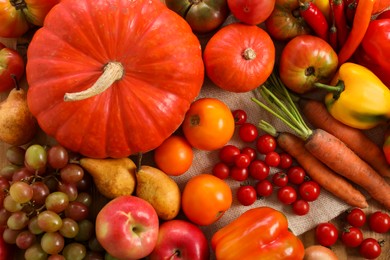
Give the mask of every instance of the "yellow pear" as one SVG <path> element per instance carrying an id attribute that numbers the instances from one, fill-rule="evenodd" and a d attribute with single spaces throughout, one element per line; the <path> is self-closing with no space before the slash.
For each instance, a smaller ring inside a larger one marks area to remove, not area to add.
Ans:
<path id="1" fill-rule="evenodd" d="M 134 191 L 136 183 L 136 176 L 135 178 L 136 167 L 135 163 L 129 158 L 125 157 L 125 158 L 112 159 L 112 158 L 103 159 L 85 158 L 80 159 L 80 164 L 93 178 L 94 183 L 98 191 L 104 196 L 110 199 L 123 195 L 131 195 Z"/>
<path id="2" fill-rule="evenodd" d="M 4 142 L 11 145 L 19 146 L 27 143 L 31 141 L 34 137 L 38 129 L 38 125 L 36 120 L 31 113 L 28 107 L 26 97 L 26 91 L 22 88 L 15 88 L 10 91 L 8 96 L 5 100 L 0 103 L 0 141 Z"/>
<path id="3" fill-rule="evenodd" d="M 156 211 L 158 216 L 163 220 L 169 220 L 175 218 L 178 214 L 180 210 L 181 200 L 181 193 L 178 185 L 175 181 L 162 171 L 157 168 L 150 166 L 142 165 L 136 174 L 137 183 L 136 188 L 136 196 L 137 196 L 149 202 L 153 206 Z"/>

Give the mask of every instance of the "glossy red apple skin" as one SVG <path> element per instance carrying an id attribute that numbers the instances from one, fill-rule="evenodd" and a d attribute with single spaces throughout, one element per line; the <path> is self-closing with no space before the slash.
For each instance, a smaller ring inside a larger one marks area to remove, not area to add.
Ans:
<path id="1" fill-rule="evenodd" d="M 99 242 L 106 251 L 112 256 L 116 258 L 130 260 L 144 258 L 152 252 L 157 242 L 159 227 L 159 220 L 155 209 L 146 201 L 138 197 L 125 195 L 113 199 L 106 204 L 98 213 L 96 220 L 96 236 Z"/>
<path id="2" fill-rule="evenodd" d="M 11 89 L 15 86 L 14 81 L 11 75 L 15 75 L 16 80 L 20 80 L 24 74 L 25 64 L 23 59 L 21 55 L 15 50 L 7 47 L 0 42 L 0 83 L 1 81 L 0 88 L 0 92 L 7 91 Z"/>
<path id="3" fill-rule="evenodd" d="M 170 220 L 160 225 L 158 240 L 155 248 L 148 258 L 150 260 L 168 259 L 171 260 L 208 260 L 210 255 L 208 242 L 202 230 L 197 226 L 187 221 L 178 219 Z"/>

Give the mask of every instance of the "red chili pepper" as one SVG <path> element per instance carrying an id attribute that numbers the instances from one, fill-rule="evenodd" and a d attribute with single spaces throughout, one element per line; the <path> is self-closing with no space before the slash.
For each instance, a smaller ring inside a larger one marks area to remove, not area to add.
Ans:
<path id="1" fill-rule="evenodd" d="M 339 47 L 338 36 L 337 32 L 339 32 L 334 24 L 332 24 L 329 30 L 329 43 L 336 52 L 337 52 Z"/>
<path id="2" fill-rule="evenodd" d="M 358 0 L 343 0 L 345 8 L 345 13 L 347 25 L 352 26 L 354 18 L 355 15 L 358 2 Z"/>
<path id="3" fill-rule="evenodd" d="M 337 28 L 337 34 L 338 38 L 339 46 L 343 46 L 345 43 L 348 36 L 349 31 L 348 29 L 347 22 L 344 10 L 345 10 L 345 5 L 343 1 L 344 0 L 331 0 L 331 6 L 334 19 L 336 28 Z"/>
<path id="4" fill-rule="evenodd" d="M 341 65 L 345 62 L 349 60 L 356 50 L 360 44 L 366 32 L 371 20 L 371 16 L 375 0 L 360 0 L 357 6 L 355 18 L 350 32 L 345 43 L 341 48 L 338 54 L 339 61 L 339 65 Z"/>
<path id="5" fill-rule="evenodd" d="M 326 18 L 322 12 L 320 10 L 313 2 L 309 1 L 307 2 L 303 2 L 305 3 L 300 2 L 300 9 L 299 7 L 301 17 L 305 20 L 308 25 L 312 28 L 316 35 L 320 37 L 326 41 L 328 41 L 329 35 L 329 25 Z"/>

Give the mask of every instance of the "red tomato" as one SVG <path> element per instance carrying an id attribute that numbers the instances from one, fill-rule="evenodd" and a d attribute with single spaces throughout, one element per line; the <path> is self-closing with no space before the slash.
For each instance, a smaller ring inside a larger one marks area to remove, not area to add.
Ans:
<path id="1" fill-rule="evenodd" d="M 362 209 L 358 208 L 354 208 L 348 211 L 347 210 L 346 220 L 349 225 L 356 227 L 361 227 L 365 224 L 366 220 L 366 215 L 364 211 Z"/>
<path id="2" fill-rule="evenodd" d="M 341 239 L 344 245 L 345 245 L 348 247 L 357 247 L 362 243 L 363 239 L 363 235 L 362 231 L 358 228 L 354 227 L 348 227 L 344 229 L 341 235 Z"/>
<path id="3" fill-rule="evenodd" d="M 227 4 L 227 0 L 204 0 L 200 1 L 178 0 L 166 0 L 164 1 L 168 8 L 169 8 L 177 13 L 185 19 L 195 33 L 199 33 L 201 34 L 210 32 L 215 30 L 220 27 L 227 17 L 229 13 L 229 9 Z"/>
<path id="4" fill-rule="evenodd" d="M 335 74 L 338 67 L 338 58 L 337 54 L 333 49 L 328 42 L 316 36 L 310 35 L 300 35 L 289 41 L 283 49 L 280 57 L 279 70 L 280 77 L 282 81 L 287 87 L 293 91 L 301 94 L 306 93 L 315 89 L 314 83 L 318 82 L 328 84 Z"/>
<path id="5" fill-rule="evenodd" d="M 266 154 L 264 160 L 268 166 L 269 165 L 271 167 L 278 167 L 280 162 L 280 154 L 274 151 Z"/>
<path id="6" fill-rule="evenodd" d="M 278 155 L 280 155 L 280 162 L 278 167 L 283 169 L 287 169 L 291 167 L 293 160 L 292 156 L 287 153 L 283 152 L 282 152 Z"/>
<path id="7" fill-rule="evenodd" d="M 240 204 L 244 206 L 249 206 L 253 204 L 257 199 L 257 194 L 256 190 L 253 186 L 249 185 L 242 185 L 244 186 L 240 186 L 237 191 L 237 198 Z"/>
<path id="8" fill-rule="evenodd" d="M 300 199 L 298 200 L 296 200 L 292 205 L 292 209 L 295 214 L 300 216 L 305 215 L 309 212 L 310 206 L 308 202 L 304 200 Z"/>
<path id="9" fill-rule="evenodd" d="M 241 149 L 241 153 L 244 154 L 248 155 L 250 158 L 250 160 L 251 162 L 256 159 L 257 155 L 256 150 L 254 148 L 250 147 L 245 147 Z"/>
<path id="10" fill-rule="evenodd" d="M 249 173 L 248 168 L 242 168 L 235 166 L 233 166 L 230 170 L 230 177 L 234 180 L 242 182 L 243 181 L 247 180 L 249 176 Z"/>
<path id="11" fill-rule="evenodd" d="M 241 109 L 237 109 L 233 111 L 232 112 L 233 116 L 235 120 L 235 124 L 237 125 L 241 125 L 245 123 L 247 119 L 247 115 L 245 111 Z"/>
<path id="12" fill-rule="evenodd" d="M 248 169 L 251 177 L 257 180 L 263 180 L 267 178 L 269 176 L 270 168 L 264 161 L 260 160 L 255 160 L 251 162 Z"/>
<path id="13" fill-rule="evenodd" d="M 288 186 L 288 185 L 278 189 L 277 196 L 278 200 L 284 204 L 289 205 L 295 202 L 297 198 L 297 193 L 295 189 L 291 186 Z"/>
<path id="14" fill-rule="evenodd" d="M 373 231 L 377 233 L 385 233 L 389 231 L 390 229 L 390 217 L 387 213 L 380 211 L 376 211 L 369 216 L 368 222 L 369 228 Z"/>
<path id="15" fill-rule="evenodd" d="M 244 142 L 251 142 L 255 141 L 258 136 L 258 130 L 256 126 L 251 123 L 243 123 L 239 128 L 238 134 L 239 134 L 240 139 Z"/>
<path id="16" fill-rule="evenodd" d="M 184 174 L 187 170 L 191 167 L 193 159 L 193 153 L 192 148 L 188 142 L 185 138 L 180 136 L 172 135 L 165 140 L 161 145 L 154 150 L 154 160 L 158 167 L 160 169 L 168 175 L 177 176 Z"/>
<path id="17" fill-rule="evenodd" d="M 298 191 L 299 189 L 299 194 L 301 197 L 303 199 L 310 202 L 313 201 L 314 201 L 319 197 L 320 193 L 320 187 L 318 183 L 314 181 L 311 180 L 307 181 L 306 181 L 299 185 Z"/>
<path id="18" fill-rule="evenodd" d="M 51 9 L 55 5 L 60 1 L 58 0 L 26 0 L 22 1 L 0 1 L 0 37 L 13 38 L 17 38 L 21 36 L 28 31 L 32 24 L 33 25 L 42 26 L 45 18 L 47 14 Z"/>
<path id="19" fill-rule="evenodd" d="M 380 243 L 375 239 L 373 238 L 367 238 L 363 240 L 359 247 L 359 254 L 363 257 L 367 259 L 375 259 L 380 256 L 382 250 L 381 247 Z"/>
<path id="20" fill-rule="evenodd" d="M 272 181 L 274 184 L 275 185 L 279 187 L 283 187 L 287 185 L 288 183 L 288 175 L 283 172 L 276 172 L 272 177 Z"/>
<path id="21" fill-rule="evenodd" d="M 15 50 L 7 47 L 0 42 L 0 83 L 1 81 L 0 88 L 0 92 L 7 91 L 16 86 L 12 75 L 14 75 L 17 81 L 21 79 L 24 73 L 25 68 L 25 64 L 23 59 L 21 55 Z"/>
<path id="22" fill-rule="evenodd" d="M 210 174 L 200 174 L 191 178 L 186 184 L 183 190 L 182 197 L 182 209 L 187 218 L 194 223 L 203 226 L 212 224 L 216 221 L 231 207 L 232 201 L 232 191 L 226 182 Z"/>
<path id="23" fill-rule="evenodd" d="M 269 17 L 273 10 L 275 5 L 275 0 L 264 1 L 262 0 L 227 0 L 228 6 L 232 13 L 236 18 L 242 22 L 247 23 L 245 24 L 255 25 L 259 24 L 263 22 Z"/>
<path id="24" fill-rule="evenodd" d="M 255 188 L 258 195 L 259 196 L 264 197 L 268 197 L 268 196 L 272 195 L 273 191 L 273 186 L 272 184 L 269 180 L 265 179 L 264 180 L 258 181 L 256 184 Z"/>
<path id="25" fill-rule="evenodd" d="M 230 169 L 228 165 L 223 162 L 217 162 L 219 163 L 215 164 L 212 170 L 213 175 L 221 179 L 225 179 L 229 177 L 230 173 Z"/>
<path id="26" fill-rule="evenodd" d="M 219 159 L 223 162 L 227 164 L 234 164 L 235 157 L 241 153 L 240 149 L 236 146 L 232 145 L 224 145 L 219 151 Z"/>
<path id="27" fill-rule="evenodd" d="M 325 222 L 327 223 L 322 223 L 318 224 L 315 230 L 315 236 L 319 244 L 323 246 L 329 247 L 335 244 L 338 238 L 338 231 L 337 227 L 333 224 L 329 222 Z"/>
<path id="28" fill-rule="evenodd" d="M 246 168 L 250 165 L 251 161 L 251 160 L 250 156 L 246 154 L 240 153 L 239 155 L 235 156 L 234 165 L 239 168 Z"/>
<path id="29" fill-rule="evenodd" d="M 193 102 L 187 112 L 184 120 L 182 124 L 182 129 L 186 138 L 193 147 L 202 150 L 210 151 L 219 149 L 226 145 L 233 135 L 235 128 L 235 122 L 232 114 L 228 106 L 223 102 L 215 98 L 202 98 Z"/>
<path id="30" fill-rule="evenodd" d="M 294 0 L 276 0 L 275 7 L 272 12 L 270 16 L 266 19 L 265 24 L 267 30 L 272 37 L 278 40 L 287 40 L 303 34 L 309 34 L 311 31 L 310 27 L 309 27 L 299 14 L 295 11 L 298 10 L 300 1 Z"/>
<path id="31" fill-rule="evenodd" d="M 306 173 L 304 169 L 300 166 L 291 166 L 287 171 L 287 175 L 290 182 L 298 185 L 304 182 L 306 175 Z"/>
<path id="32" fill-rule="evenodd" d="M 256 142 L 256 147 L 259 153 L 264 154 L 268 154 L 266 153 L 272 152 L 276 149 L 277 143 L 275 137 L 274 137 L 269 134 L 264 134 L 260 136 L 259 136 Z"/>

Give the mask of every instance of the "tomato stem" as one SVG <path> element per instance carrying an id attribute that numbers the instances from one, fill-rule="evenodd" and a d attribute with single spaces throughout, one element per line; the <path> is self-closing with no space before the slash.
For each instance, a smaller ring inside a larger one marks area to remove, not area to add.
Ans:
<path id="1" fill-rule="evenodd" d="M 64 98 L 65 101 L 74 101 L 83 100 L 92 97 L 101 93 L 108 89 L 115 81 L 119 80 L 123 77 L 124 73 L 124 68 L 120 62 L 109 62 L 104 66 L 103 73 L 93 85 L 89 88 L 79 92 L 71 93 L 65 93 Z"/>
<path id="2" fill-rule="evenodd" d="M 10 0 L 11 5 L 14 7 L 15 7 L 16 10 L 21 10 L 27 8 L 27 6 L 24 0 Z"/>

